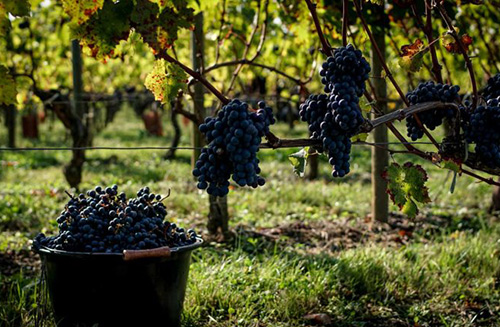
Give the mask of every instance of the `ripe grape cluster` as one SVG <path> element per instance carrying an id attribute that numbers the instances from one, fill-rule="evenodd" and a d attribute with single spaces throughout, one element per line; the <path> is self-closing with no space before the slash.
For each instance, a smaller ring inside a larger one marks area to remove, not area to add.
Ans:
<path id="1" fill-rule="evenodd" d="M 486 106 L 478 106 L 470 115 L 470 120 L 466 130 L 466 135 L 468 142 L 475 142 L 475 151 L 482 163 L 489 167 L 500 167 L 500 131 L 498 127 L 500 124 L 500 96 L 499 98 L 489 100 Z"/>
<path id="2" fill-rule="evenodd" d="M 368 78 L 371 69 L 368 63 L 363 57 L 361 51 L 355 49 L 351 44 L 346 47 L 337 48 L 332 56 L 323 64 L 320 73 L 325 90 L 328 94 L 312 95 L 301 105 L 299 114 L 302 120 L 308 122 L 311 138 L 321 140 L 324 149 L 328 154 L 330 163 L 333 167 L 332 177 L 342 177 L 349 173 L 350 165 L 351 137 L 356 134 L 364 120 L 359 105 L 359 97 L 365 92 L 365 83 Z"/>
<path id="3" fill-rule="evenodd" d="M 207 193 L 216 196 L 225 196 L 229 193 L 230 177 L 240 186 L 250 186 L 254 188 L 265 184 L 265 180 L 258 175 L 261 171 L 258 164 L 257 154 L 261 140 L 269 131 L 269 126 L 275 123 L 271 108 L 262 101 L 258 103 L 259 109 L 255 112 L 250 112 L 247 104 L 235 99 L 221 109 L 216 117 L 206 119 L 204 123 L 200 125 L 199 129 L 206 137 L 209 146 L 203 149 L 192 174 L 198 178 L 198 189 L 207 189 Z"/>
<path id="4" fill-rule="evenodd" d="M 447 102 L 455 102 L 459 97 L 458 93 L 460 89 L 458 85 L 452 86 L 440 83 L 435 84 L 432 80 L 424 83 L 420 83 L 415 90 L 412 91 L 407 94 L 407 98 L 411 105 L 419 104 L 423 103 L 436 101 Z M 443 123 L 443 119 L 453 117 L 454 113 L 453 109 L 437 110 L 430 110 L 416 114 L 420 120 L 422 125 L 432 130 L 439 126 Z M 414 141 L 415 141 L 423 137 L 424 133 L 423 129 L 421 129 L 415 117 L 411 116 L 406 119 L 407 135 Z"/>
<path id="5" fill-rule="evenodd" d="M 60 250 L 80 252 L 94 252 L 119 253 L 126 249 L 134 250 L 149 249 L 166 246 L 173 247 L 188 245 L 196 242 L 197 235 L 194 230 L 187 230 L 177 227 L 175 223 L 171 223 L 164 220 L 167 214 L 166 208 L 162 202 L 162 196 L 151 193 L 148 187 L 144 187 L 137 193 L 137 197 L 127 200 L 125 193 L 118 193 L 118 187 L 114 185 L 104 189 L 99 186 L 77 197 L 72 197 L 57 219 L 59 231 L 57 236 L 47 237 L 43 234 L 38 234 L 33 242 L 33 247 L 37 249 L 44 247 Z"/>
<path id="6" fill-rule="evenodd" d="M 488 80 L 487 85 L 483 91 L 483 96 L 487 102 L 489 100 L 495 99 L 500 96 L 500 73 L 499 73 L 489 79 Z"/>
<path id="7" fill-rule="evenodd" d="M 302 121 L 308 122 L 312 139 L 322 140 L 322 147 L 318 149 L 321 153 L 325 148 L 328 152 L 329 162 L 333 167 L 332 177 L 344 177 L 350 170 L 349 164 L 351 145 L 350 139 L 347 135 L 334 120 L 333 115 L 328 108 L 328 95 L 324 94 L 319 95 L 310 95 L 308 99 L 300 106 L 299 114 Z"/>

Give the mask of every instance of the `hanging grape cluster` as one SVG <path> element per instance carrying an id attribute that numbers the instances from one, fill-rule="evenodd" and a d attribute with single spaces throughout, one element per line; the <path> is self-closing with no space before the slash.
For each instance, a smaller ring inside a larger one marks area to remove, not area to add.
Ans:
<path id="1" fill-rule="evenodd" d="M 33 242 L 33 247 L 37 249 L 44 247 L 60 250 L 79 252 L 92 252 L 119 253 L 126 249 L 134 250 L 149 249 L 166 246 L 172 247 L 188 245 L 196 242 L 197 236 L 194 230 L 185 230 L 165 220 L 167 213 L 165 205 L 161 202 L 162 196 L 151 193 L 148 187 L 142 188 L 137 194 L 137 198 L 127 199 L 125 193 L 118 193 L 118 186 L 115 185 L 104 189 L 99 186 L 92 190 L 71 199 L 56 220 L 59 228 L 59 233 L 55 236 L 47 237 L 43 234 L 38 234 Z"/>
<path id="2" fill-rule="evenodd" d="M 466 132 L 467 141 L 475 144 L 475 151 L 482 163 L 489 167 L 500 167 L 500 96 L 499 98 L 489 100 L 485 106 L 478 106 L 470 115 L 470 119 L 465 130 Z"/>
<path id="3" fill-rule="evenodd" d="M 352 45 L 335 49 L 334 56 L 328 57 L 320 72 L 325 92 L 330 94 L 312 95 L 301 105 L 299 114 L 302 120 L 308 122 L 311 138 L 321 140 L 324 149 L 328 154 L 329 162 L 333 167 L 332 177 L 342 177 L 350 172 L 350 153 L 352 144 L 350 138 L 356 134 L 364 120 L 359 105 L 359 98 L 365 92 L 365 83 L 371 69 L 368 63 L 363 57 L 361 51 L 355 49 Z"/>
<path id="4" fill-rule="evenodd" d="M 235 99 L 221 109 L 216 117 L 206 119 L 204 123 L 199 126 L 200 131 L 204 134 L 208 143 L 208 147 L 203 149 L 193 171 L 193 175 L 198 178 L 198 188 L 207 190 L 208 194 L 216 196 L 225 196 L 229 193 L 230 177 L 240 186 L 250 186 L 254 188 L 265 184 L 265 180 L 260 175 L 259 161 L 257 154 L 261 140 L 269 131 L 269 126 L 275 123 L 271 109 L 262 101 L 258 103 L 259 109 L 255 112 L 250 112 L 247 104 Z"/>
<path id="5" fill-rule="evenodd" d="M 500 95 L 500 73 L 499 73 L 489 79 L 486 86 L 483 91 L 483 97 L 484 97 L 486 101 L 498 98 Z"/>
<path id="6" fill-rule="evenodd" d="M 460 99 L 458 94 L 460 87 L 456 85 L 452 86 L 440 83 L 436 84 L 432 81 L 427 81 L 429 82 L 420 83 L 415 90 L 412 91 L 407 94 L 407 98 L 411 105 L 414 105 L 428 102 L 439 101 L 446 103 L 453 102 Z M 453 109 L 437 109 L 435 110 L 430 110 L 416 114 L 423 126 L 431 130 L 433 130 L 442 124 L 445 118 L 452 118 L 455 113 Z M 423 129 L 419 125 L 415 117 L 411 116 L 406 119 L 407 135 L 414 141 L 415 141 L 423 137 L 424 133 Z"/>

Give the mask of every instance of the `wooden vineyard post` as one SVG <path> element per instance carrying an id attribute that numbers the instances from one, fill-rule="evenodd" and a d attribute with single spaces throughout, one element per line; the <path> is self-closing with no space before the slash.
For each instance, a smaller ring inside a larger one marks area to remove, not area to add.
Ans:
<path id="1" fill-rule="evenodd" d="M 82 78 L 82 62 L 80 45 L 78 40 L 72 40 L 71 48 L 72 56 L 73 82 L 73 103 L 70 110 L 71 135 L 73 140 L 73 147 L 83 147 L 88 145 L 87 138 L 87 132 L 84 122 L 83 124 L 84 110 L 84 106 L 82 100 L 83 85 Z M 64 168 L 64 174 L 71 187 L 77 188 L 82 179 L 82 175 L 83 165 L 85 161 L 85 150 L 72 150 L 73 155 L 71 160 Z"/>
<path id="2" fill-rule="evenodd" d="M 372 219 L 376 221 L 384 222 L 388 222 L 388 196 L 386 192 L 387 185 L 386 181 L 381 177 L 388 164 L 389 160 L 388 150 L 384 149 L 385 145 L 382 146 L 372 147 L 371 151 L 372 167 L 371 171 L 372 191 L 372 201 L 371 205 Z M 377 100 L 377 105 L 385 114 L 387 111 L 387 102 L 379 99 L 387 99 L 387 85 L 386 80 L 382 78 L 383 72 L 383 66 L 377 55 L 373 44 L 372 47 L 371 62 L 375 97 Z M 373 30 L 373 34 L 376 44 L 379 48 L 385 60 L 386 54 L 385 28 L 378 26 L 374 26 Z M 382 125 L 373 130 L 373 143 L 387 143 L 388 139 L 388 134 L 386 125 Z M 383 6 L 377 7 L 379 15 L 384 15 Z"/>
<path id="3" fill-rule="evenodd" d="M 193 70 L 203 73 L 202 70 L 204 51 L 204 34 L 203 25 L 204 21 L 202 12 L 195 16 L 195 27 L 191 34 L 192 52 L 192 62 Z M 206 115 L 206 111 L 204 105 L 204 91 L 202 83 L 196 83 L 194 86 L 194 96 L 193 100 L 195 116 L 204 118 Z M 204 139 L 198 128 L 198 122 L 192 122 L 192 146 L 195 148 L 192 152 L 191 162 L 193 170 L 196 161 L 199 156 L 201 151 L 198 149 L 204 145 Z"/>

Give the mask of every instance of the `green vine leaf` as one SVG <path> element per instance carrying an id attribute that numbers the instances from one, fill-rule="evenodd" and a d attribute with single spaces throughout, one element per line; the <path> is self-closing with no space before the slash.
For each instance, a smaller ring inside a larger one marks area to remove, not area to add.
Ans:
<path id="1" fill-rule="evenodd" d="M 131 16 L 131 22 L 136 31 L 141 35 L 145 43 L 149 45 L 156 54 L 171 47 L 178 37 L 178 33 L 181 28 L 192 28 L 192 24 L 194 20 L 194 10 L 187 7 L 187 1 L 173 0 L 165 2 L 165 6 L 161 11 L 158 5 L 148 0 L 136 0 L 137 2 Z"/>
<path id="2" fill-rule="evenodd" d="M 356 135 L 352 137 L 351 138 L 351 142 L 365 142 L 367 139 L 369 135 L 368 133 L 361 133 Z"/>
<path id="3" fill-rule="evenodd" d="M 0 37 L 4 37 L 11 26 L 10 21 L 8 17 L 8 13 L 14 16 L 29 16 L 31 8 L 28 0 L 0 0 Z"/>
<path id="4" fill-rule="evenodd" d="M 441 163 L 442 168 L 451 170 L 452 171 L 456 173 L 459 173 L 461 170 L 461 163 L 456 161 L 452 159 L 443 159 Z"/>
<path id="5" fill-rule="evenodd" d="M 156 60 L 152 73 L 151 71 L 146 78 L 145 85 L 154 95 L 156 100 L 165 103 L 175 98 L 179 90 L 186 88 L 187 77 L 184 71 L 177 65 L 169 63 L 162 59 Z"/>
<path id="6" fill-rule="evenodd" d="M 4 6 L 5 10 L 10 13 L 14 16 L 27 16 L 30 14 L 31 6 L 28 0 L 0 0 L 0 6 Z"/>
<path id="7" fill-rule="evenodd" d="M 307 160 L 309 156 L 309 147 L 304 147 L 306 148 L 303 148 L 298 152 L 289 155 L 288 158 L 293 167 L 293 169 L 294 173 L 298 175 L 299 177 L 303 177 L 304 175 L 307 164 Z"/>
<path id="8" fill-rule="evenodd" d="M 428 179 L 428 176 L 425 170 L 419 165 L 408 162 L 401 166 L 396 163 L 394 163 L 388 167 L 382 176 L 388 183 L 387 193 L 389 194 L 393 203 L 399 207 L 401 211 L 410 217 L 415 217 L 418 213 L 418 208 L 417 203 L 425 204 L 431 201 L 428 194 L 428 188 L 424 185 Z"/>
<path id="9" fill-rule="evenodd" d="M 0 103 L 7 105 L 15 104 L 16 102 L 17 89 L 15 80 L 9 73 L 7 68 L 4 66 L 0 66 Z"/>
<path id="10" fill-rule="evenodd" d="M 74 35 L 80 42 L 87 54 L 99 60 L 104 60 L 108 57 L 112 57 L 116 54 L 114 52 L 118 44 L 128 38 L 130 33 L 130 28 L 129 18 L 133 9 L 133 3 L 128 1 L 123 1 L 115 3 L 111 1 L 107 1 L 102 8 L 92 15 L 92 17 L 84 23 L 73 28 Z"/>
<path id="11" fill-rule="evenodd" d="M 79 1 L 71 0 L 62 0 L 62 4 L 65 12 L 70 16 L 73 23 L 80 25 L 84 23 L 91 18 L 91 16 L 103 7 L 105 0 L 77 0 Z"/>

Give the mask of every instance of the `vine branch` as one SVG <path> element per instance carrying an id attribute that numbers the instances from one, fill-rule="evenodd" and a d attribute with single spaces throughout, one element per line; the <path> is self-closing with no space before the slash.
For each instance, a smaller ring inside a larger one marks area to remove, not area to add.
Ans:
<path id="1" fill-rule="evenodd" d="M 209 67 L 205 70 L 205 74 L 213 70 L 223 67 L 237 65 L 249 65 L 264 68 L 276 73 L 290 80 L 299 85 L 306 84 L 306 81 L 301 81 L 301 80 L 290 75 L 274 67 L 263 64 L 253 62 L 248 59 L 242 59 L 238 60 L 231 61 L 215 64 Z"/>
<path id="2" fill-rule="evenodd" d="M 158 53 L 157 57 L 165 60 L 169 62 L 177 65 L 182 68 L 185 72 L 200 82 L 224 104 L 229 104 L 230 100 L 224 96 L 221 92 L 204 77 L 198 72 L 196 72 L 173 57 L 166 52 Z"/>
<path id="3" fill-rule="evenodd" d="M 311 0 L 305 0 L 305 1 L 313 19 L 314 24 L 321 42 L 322 46 L 321 52 L 325 54 L 327 56 L 332 56 L 333 54 L 332 48 L 326 39 L 322 30 L 317 13 L 316 9 L 317 5 L 316 3 L 312 4 Z"/>
<path id="4" fill-rule="evenodd" d="M 437 1 L 436 5 L 440 13 L 448 28 L 448 34 L 450 34 L 458 45 L 461 52 L 463 56 L 469 73 L 472 86 L 473 90 L 473 102 L 472 104 L 473 108 L 476 108 L 478 101 L 478 90 L 476 82 L 475 75 L 472 63 L 465 47 L 461 39 L 458 35 L 451 19 L 446 12 L 443 6 Z"/>
<path id="5" fill-rule="evenodd" d="M 343 4 L 342 21 L 342 38 L 343 46 L 346 47 L 347 45 L 347 40 L 348 20 L 348 4 L 349 0 L 343 0 Z"/>

